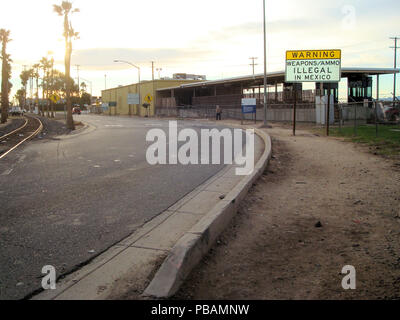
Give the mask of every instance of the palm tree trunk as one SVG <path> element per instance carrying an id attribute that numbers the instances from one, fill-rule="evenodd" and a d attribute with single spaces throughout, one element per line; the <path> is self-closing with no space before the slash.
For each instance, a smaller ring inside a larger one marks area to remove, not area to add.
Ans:
<path id="1" fill-rule="evenodd" d="M 1 98 L 1 104 L 2 108 L 1 113 L 1 123 L 5 123 L 7 122 L 9 105 L 8 104 L 8 81 L 7 68 L 6 43 L 6 39 L 3 38 L 2 57 L 3 58 L 2 63 L 2 76 L 1 93 L 2 91 Z"/>

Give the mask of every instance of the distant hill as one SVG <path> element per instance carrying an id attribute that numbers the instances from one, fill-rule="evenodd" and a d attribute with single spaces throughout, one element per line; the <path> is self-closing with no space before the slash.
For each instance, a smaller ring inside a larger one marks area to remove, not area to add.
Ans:
<path id="1" fill-rule="evenodd" d="M 393 101 L 393 97 L 389 97 L 385 98 L 381 98 L 378 100 L 387 101 Z M 400 96 L 397 96 L 397 100 L 400 101 Z"/>

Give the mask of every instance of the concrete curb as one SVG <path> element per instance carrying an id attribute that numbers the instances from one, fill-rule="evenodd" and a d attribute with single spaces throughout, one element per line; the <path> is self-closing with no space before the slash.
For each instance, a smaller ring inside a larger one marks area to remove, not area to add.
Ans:
<path id="1" fill-rule="evenodd" d="M 95 126 L 82 121 L 80 121 L 84 126 L 81 128 L 70 133 L 66 135 L 57 136 L 54 138 L 62 140 L 67 140 L 71 139 L 84 135 L 88 134 L 96 130 L 97 128 Z"/>
<path id="2" fill-rule="evenodd" d="M 255 181 L 263 174 L 270 160 L 272 151 L 272 145 L 270 136 L 265 132 L 255 128 L 255 133 L 265 142 L 265 151 L 255 166 L 254 171 L 250 176 L 246 176 L 227 196 L 222 202 L 218 204 L 188 232 L 177 242 L 149 285 L 144 292 L 142 296 L 157 298 L 169 298 L 176 294 L 180 287 L 193 269 L 208 252 L 217 238 L 227 227 L 237 212 L 239 204 L 245 197 Z"/>

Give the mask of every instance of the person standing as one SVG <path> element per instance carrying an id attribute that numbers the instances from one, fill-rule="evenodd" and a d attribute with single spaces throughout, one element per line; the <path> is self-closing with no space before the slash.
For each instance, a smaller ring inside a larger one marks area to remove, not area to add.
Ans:
<path id="1" fill-rule="evenodd" d="M 216 120 L 219 121 L 217 120 L 221 121 L 222 119 L 222 110 L 220 106 L 218 104 L 216 107 Z"/>

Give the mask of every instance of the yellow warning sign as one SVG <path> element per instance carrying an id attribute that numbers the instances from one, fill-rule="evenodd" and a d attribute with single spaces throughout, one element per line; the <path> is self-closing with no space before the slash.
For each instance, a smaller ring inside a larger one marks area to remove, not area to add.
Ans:
<path id="1" fill-rule="evenodd" d="M 146 94 L 145 101 L 150 104 L 153 100 L 153 98 L 149 93 L 147 96 Z"/>
<path id="2" fill-rule="evenodd" d="M 50 100 L 54 103 L 58 103 L 60 100 L 61 99 L 60 96 L 57 95 L 57 94 L 54 94 L 50 95 Z"/>
<path id="3" fill-rule="evenodd" d="M 313 60 L 334 59 L 341 59 L 341 50 L 303 50 L 299 51 L 287 51 L 286 56 L 286 60 Z"/>

